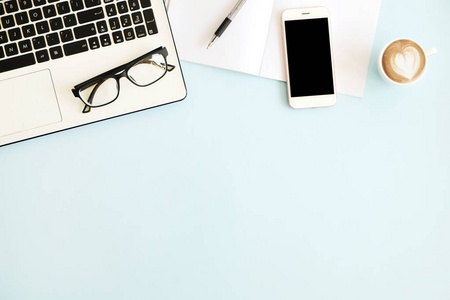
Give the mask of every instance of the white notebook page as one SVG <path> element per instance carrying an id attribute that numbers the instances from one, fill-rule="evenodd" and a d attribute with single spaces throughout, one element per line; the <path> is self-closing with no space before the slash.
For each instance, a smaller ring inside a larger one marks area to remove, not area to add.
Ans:
<path id="1" fill-rule="evenodd" d="M 236 0 L 170 0 L 169 16 L 180 58 L 184 60 L 252 74 L 259 75 L 267 37 L 268 29 L 272 12 L 273 0 L 248 0 L 227 29 L 211 48 L 206 49 L 214 33 L 238 1 Z"/>

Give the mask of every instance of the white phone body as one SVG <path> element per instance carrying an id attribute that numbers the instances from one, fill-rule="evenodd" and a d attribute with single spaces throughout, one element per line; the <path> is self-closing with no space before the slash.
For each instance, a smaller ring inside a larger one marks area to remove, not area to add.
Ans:
<path id="1" fill-rule="evenodd" d="M 336 92 L 334 66 L 331 36 L 331 31 L 329 19 L 329 10 L 325 7 L 313 7 L 311 8 L 289 9 L 284 11 L 282 17 L 282 22 L 284 46 L 286 73 L 289 102 L 291 107 L 296 109 L 303 108 L 324 107 L 333 106 L 337 101 Z"/>

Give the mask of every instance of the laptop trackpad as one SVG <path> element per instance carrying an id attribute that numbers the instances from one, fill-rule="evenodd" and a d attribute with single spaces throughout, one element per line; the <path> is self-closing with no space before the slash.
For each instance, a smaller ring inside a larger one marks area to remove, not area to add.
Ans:
<path id="1" fill-rule="evenodd" d="M 1 81 L 0 82 L 0 90 L 2 94 L 0 98 L 0 136 L 3 136 L 47 125 L 59 122 L 62 120 L 50 72 L 49 70 L 44 70 Z"/>

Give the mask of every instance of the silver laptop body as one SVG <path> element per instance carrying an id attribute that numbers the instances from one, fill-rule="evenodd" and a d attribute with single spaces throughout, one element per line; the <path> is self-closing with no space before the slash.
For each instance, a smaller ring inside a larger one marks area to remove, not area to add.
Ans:
<path id="1" fill-rule="evenodd" d="M 163 0 L 7 0 L 0 3 L 0 146 L 106 119 L 182 100 L 186 97 L 186 88 Z M 95 76 L 129 62 L 158 47 L 167 48 L 167 62 L 174 68 L 155 83 L 145 87 L 138 87 L 125 77 L 120 79 L 120 94 L 114 102 L 104 106 L 90 109 L 89 113 L 83 113 L 86 105 L 71 92 L 75 86 Z"/>

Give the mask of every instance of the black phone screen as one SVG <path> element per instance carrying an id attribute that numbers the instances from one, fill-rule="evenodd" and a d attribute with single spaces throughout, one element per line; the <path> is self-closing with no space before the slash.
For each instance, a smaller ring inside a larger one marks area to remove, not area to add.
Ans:
<path id="1" fill-rule="evenodd" d="M 285 21 L 286 42 L 289 71 L 291 97 L 297 97 L 334 94 L 334 89 L 330 41 L 330 35 L 328 22 L 328 18 L 319 18 L 317 19 L 293 20 Z"/>

